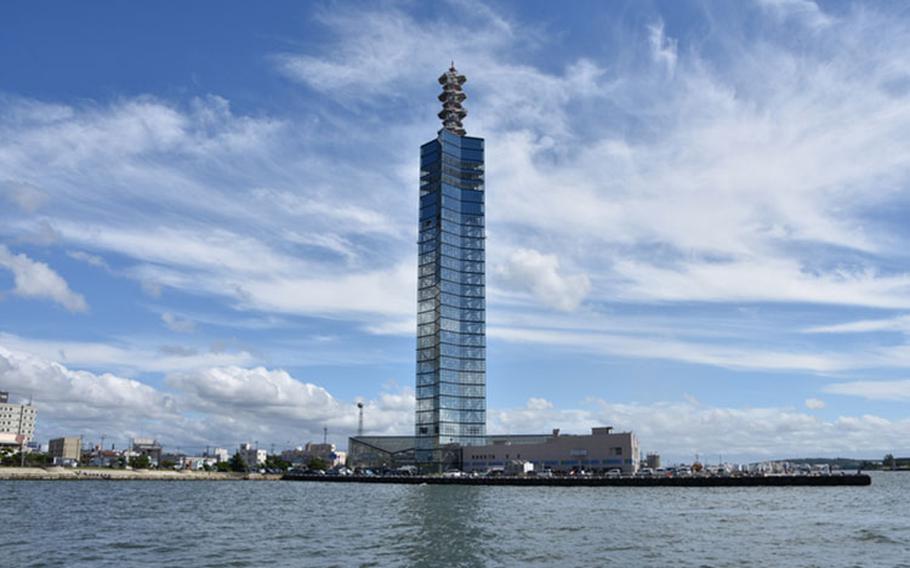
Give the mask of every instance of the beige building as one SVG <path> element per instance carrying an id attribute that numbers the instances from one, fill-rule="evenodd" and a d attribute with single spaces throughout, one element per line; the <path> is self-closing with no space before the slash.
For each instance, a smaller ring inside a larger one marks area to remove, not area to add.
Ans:
<path id="1" fill-rule="evenodd" d="M 34 435 L 37 413 L 37 409 L 30 404 L 16 404 L 10 403 L 8 393 L 0 391 L 0 446 L 21 446 L 31 441 Z"/>
<path id="2" fill-rule="evenodd" d="M 82 443 L 80 437 L 63 437 L 49 440 L 48 452 L 54 463 L 78 462 L 81 458 Z"/>
<path id="3" fill-rule="evenodd" d="M 637 437 L 631 432 L 613 433 L 611 427 L 592 428 L 591 435 L 561 435 L 557 429 L 550 436 L 504 436 L 498 441 L 495 436 L 488 437 L 491 443 L 483 446 L 467 446 L 462 449 L 463 470 L 467 472 L 505 468 L 510 461 L 519 460 L 532 463 L 535 470 L 569 471 L 573 470 L 606 471 L 619 468 L 623 473 L 636 473 L 639 468 L 640 452 Z"/>

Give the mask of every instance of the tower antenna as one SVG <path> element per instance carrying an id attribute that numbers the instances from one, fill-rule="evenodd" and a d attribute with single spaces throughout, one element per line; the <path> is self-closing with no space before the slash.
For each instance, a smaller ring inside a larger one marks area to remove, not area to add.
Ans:
<path id="1" fill-rule="evenodd" d="M 362 438 L 364 429 L 363 414 L 363 410 L 364 406 L 363 402 L 357 402 L 357 406 L 359 410 L 357 436 Z"/>
<path id="2" fill-rule="evenodd" d="M 467 80 L 464 75 L 460 75 L 454 66 L 454 60 L 452 60 L 452 67 L 437 79 L 442 88 L 442 93 L 439 94 L 438 99 L 443 105 L 442 109 L 437 115 L 442 121 L 444 129 L 449 131 L 459 136 L 465 136 L 466 132 L 462 122 L 467 113 L 462 104 L 466 97 L 462 86 Z"/>

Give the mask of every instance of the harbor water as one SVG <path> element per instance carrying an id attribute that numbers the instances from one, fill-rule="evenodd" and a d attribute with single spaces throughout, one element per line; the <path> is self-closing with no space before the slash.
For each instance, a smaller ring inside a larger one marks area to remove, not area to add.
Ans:
<path id="1" fill-rule="evenodd" d="M 0 481 L 0 565 L 5 566 L 313 566 L 702 566 L 825 566 L 910 567 L 910 473 L 874 473 L 871 487 L 639 488 L 420 486 L 278 482 L 154 481 Z"/>

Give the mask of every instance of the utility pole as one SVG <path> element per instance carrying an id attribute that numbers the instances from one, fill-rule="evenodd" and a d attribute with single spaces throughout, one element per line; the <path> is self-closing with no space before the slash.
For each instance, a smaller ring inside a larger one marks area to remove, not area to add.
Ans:
<path id="1" fill-rule="evenodd" d="M 327 427 L 324 427 L 323 429 L 324 433 L 323 442 L 324 446 L 327 442 Z"/>

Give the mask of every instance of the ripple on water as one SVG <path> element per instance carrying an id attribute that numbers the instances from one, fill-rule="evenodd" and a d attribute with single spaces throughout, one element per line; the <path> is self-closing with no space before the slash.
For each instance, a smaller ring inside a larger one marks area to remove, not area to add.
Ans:
<path id="1" fill-rule="evenodd" d="M 756 488 L 705 490 L 694 488 L 650 490 L 627 488 L 542 488 L 405 486 L 306 483 L 130 482 L 87 481 L 75 483 L 0 481 L 0 534 L 0 566 L 143 566 L 150 557 L 159 565 L 228 566 L 294 565 L 323 568 L 335 566 L 541 566 L 564 565 L 621 566 L 902 566 L 910 568 L 910 518 L 901 504 L 910 491 L 910 475 L 875 475 L 871 488 Z M 8 527 L 16 527 L 15 538 L 8 538 Z"/>

